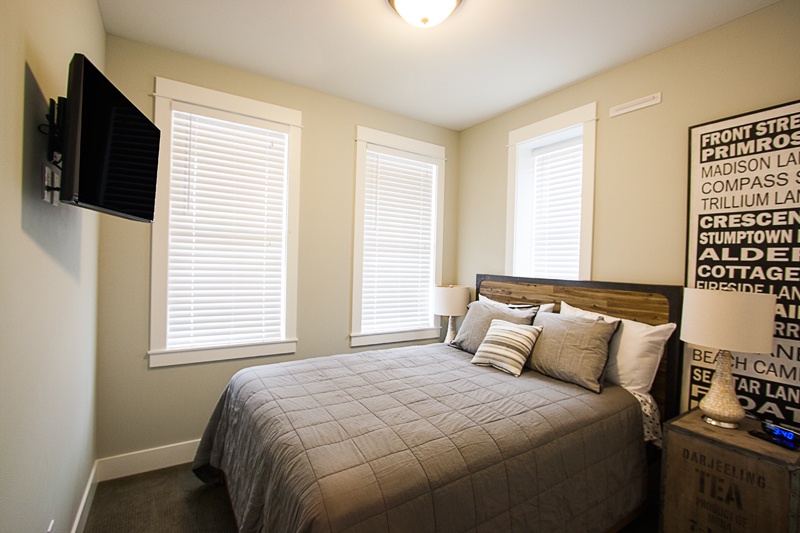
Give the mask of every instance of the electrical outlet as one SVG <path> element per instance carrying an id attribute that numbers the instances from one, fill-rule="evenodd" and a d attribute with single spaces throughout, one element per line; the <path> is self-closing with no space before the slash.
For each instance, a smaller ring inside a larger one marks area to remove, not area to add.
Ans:
<path id="1" fill-rule="evenodd" d="M 54 519 L 51 519 L 50 523 L 47 530 L 46 529 L 46 533 L 53 533 Z"/>

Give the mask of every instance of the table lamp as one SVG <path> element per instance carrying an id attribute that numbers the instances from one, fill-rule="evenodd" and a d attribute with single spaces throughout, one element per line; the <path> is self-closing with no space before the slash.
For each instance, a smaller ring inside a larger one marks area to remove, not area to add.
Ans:
<path id="1" fill-rule="evenodd" d="M 469 287 L 449 285 L 435 287 L 433 311 L 435 315 L 449 317 L 446 337 L 444 342 L 448 344 L 455 338 L 456 330 L 455 324 L 456 317 L 465 315 L 467 311 L 467 307 L 470 298 Z"/>
<path id="2" fill-rule="evenodd" d="M 696 289 L 686 288 L 684 292 L 680 339 L 687 343 L 718 349 L 715 372 L 712 377 L 710 389 L 700 402 L 699 406 L 707 423 L 725 428 L 736 428 L 746 414 L 738 400 L 734 387 L 732 372 L 732 351 L 750 353 L 771 353 L 773 348 L 774 324 L 776 297 L 770 294 Z"/>

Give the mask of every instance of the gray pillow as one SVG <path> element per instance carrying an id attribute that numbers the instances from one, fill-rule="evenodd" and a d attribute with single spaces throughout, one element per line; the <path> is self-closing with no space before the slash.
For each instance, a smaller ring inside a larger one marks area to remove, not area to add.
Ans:
<path id="1" fill-rule="evenodd" d="M 533 307 L 521 309 L 516 309 L 494 305 L 485 302 L 475 301 L 468 305 L 468 312 L 456 336 L 450 345 L 473 354 L 478 350 L 486 335 L 493 319 L 497 319 L 516 324 L 531 325 L 533 318 L 537 314 L 538 307 Z"/>
<path id="2" fill-rule="evenodd" d="M 601 318 L 594 319 L 550 313 L 541 313 L 535 316 L 534 325 L 544 328 L 535 345 L 528 363 L 529 368 L 554 378 L 575 384 L 597 393 L 601 392 L 601 380 L 608 358 L 609 344 L 618 324 L 609 324 Z"/>

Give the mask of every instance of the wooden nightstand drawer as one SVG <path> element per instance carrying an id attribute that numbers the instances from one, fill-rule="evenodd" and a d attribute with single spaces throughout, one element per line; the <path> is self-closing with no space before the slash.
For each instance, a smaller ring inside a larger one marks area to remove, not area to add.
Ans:
<path id="1" fill-rule="evenodd" d="M 662 476 L 662 524 L 664 532 L 689 532 L 702 533 L 733 532 L 800 532 L 798 516 L 800 501 L 800 452 L 788 450 L 749 435 L 750 429 L 760 429 L 760 423 L 746 418 L 739 429 L 733 430 L 714 427 L 702 421 L 700 411 L 693 410 L 667 423 L 665 429 Z"/>

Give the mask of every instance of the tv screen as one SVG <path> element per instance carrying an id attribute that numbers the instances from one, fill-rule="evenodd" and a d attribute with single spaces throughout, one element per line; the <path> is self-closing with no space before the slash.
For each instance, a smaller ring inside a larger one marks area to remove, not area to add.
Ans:
<path id="1" fill-rule="evenodd" d="M 141 112 L 82 54 L 75 54 L 70 64 L 66 103 L 66 113 L 59 108 L 62 151 L 61 201 L 134 220 L 153 222 L 160 132 L 156 126 Z"/>

